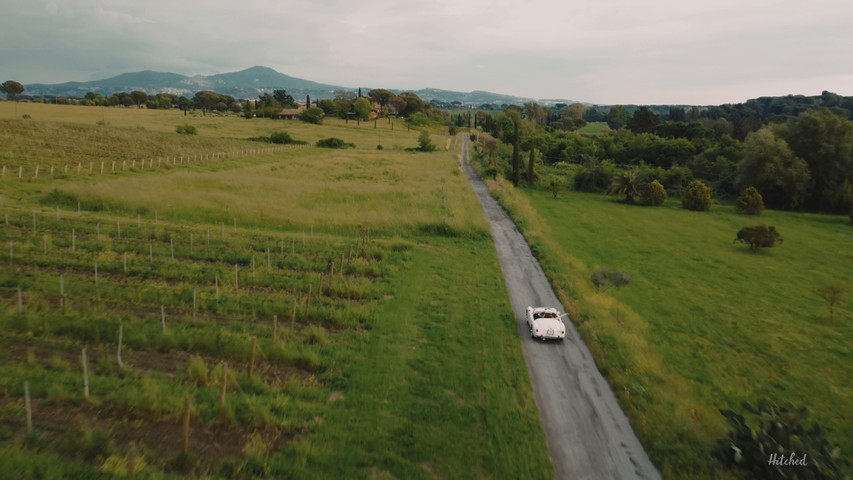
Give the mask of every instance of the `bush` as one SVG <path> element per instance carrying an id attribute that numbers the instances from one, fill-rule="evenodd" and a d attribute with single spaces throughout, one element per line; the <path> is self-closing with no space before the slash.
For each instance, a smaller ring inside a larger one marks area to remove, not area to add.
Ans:
<path id="1" fill-rule="evenodd" d="M 709 210 L 712 202 L 710 188 L 705 185 L 701 180 L 694 180 L 687 188 L 681 199 L 682 204 L 685 209 L 696 211 L 705 211 Z"/>
<path id="2" fill-rule="evenodd" d="M 184 124 L 185 125 L 180 125 L 176 127 L 176 133 L 181 134 L 189 135 L 193 135 L 197 134 L 197 131 L 195 126 Z"/>
<path id="3" fill-rule="evenodd" d="M 756 188 L 751 186 L 744 190 L 736 200 L 736 207 L 738 211 L 745 214 L 754 215 L 760 214 L 765 208 L 762 197 Z"/>
<path id="4" fill-rule="evenodd" d="M 756 409 L 746 403 L 742 407 L 754 417 L 754 427 L 750 427 L 743 416 L 731 410 L 719 410 L 727 420 L 730 428 L 726 438 L 718 441 L 712 456 L 726 467 L 734 471 L 738 478 L 767 480 L 796 478 L 823 479 L 843 479 L 850 468 L 850 462 L 841 457 L 837 448 L 828 441 L 819 425 L 815 424 L 809 429 L 804 424 L 808 416 L 808 409 L 780 406 L 768 403 L 759 403 Z"/>
<path id="5" fill-rule="evenodd" d="M 276 144 L 288 144 L 293 143 L 293 138 L 287 132 L 279 131 L 271 134 L 269 138 L 270 142 Z"/>
<path id="6" fill-rule="evenodd" d="M 324 117 L 325 117 L 325 113 L 322 108 L 316 107 L 311 107 L 298 114 L 297 117 L 299 120 L 315 124 L 321 124 Z"/>
<path id="7" fill-rule="evenodd" d="M 778 243 L 782 243 L 782 239 L 774 226 L 769 226 L 761 224 L 742 228 L 737 234 L 734 242 L 740 242 L 749 245 L 753 252 L 756 252 L 762 248 L 772 248 Z"/>
<path id="8" fill-rule="evenodd" d="M 663 204 L 667 198 L 667 194 L 666 190 L 662 184 L 656 180 L 653 181 L 644 185 L 641 190 L 641 197 L 643 204 L 650 206 L 659 206 Z"/>
<path id="9" fill-rule="evenodd" d="M 428 131 L 424 130 L 420 134 L 418 138 L 419 150 L 423 152 L 430 152 L 435 151 L 436 147 L 432 142 Z"/>
<path id="10" fill-rule="evenodd" d="M 200 355 L 195 355 L 190 358 L 187 371 L 188 380 L 192 383 L 198 386 L 205 386 L 208 382 L 208 369 L 205 361 Z"/>
<path id="11" fill-rule="evenodd" d="M 591 275 L 590 279 L 597 289 L 601 291 L 606 291 L 611 286 L 621 287 L 630 284 L 632 280 L 632 276 L 624 272 L 615 270 L 611 268 L 595 270 Z"/>
<path id="12" fill-rule="evenodd" d="M 333 137 L 328 138 L 319 140 L 316 144 L 318 147 L 329 148 L 342 148 L 355 147 L 355 144 L 347 143 L 340 139 Z"/>

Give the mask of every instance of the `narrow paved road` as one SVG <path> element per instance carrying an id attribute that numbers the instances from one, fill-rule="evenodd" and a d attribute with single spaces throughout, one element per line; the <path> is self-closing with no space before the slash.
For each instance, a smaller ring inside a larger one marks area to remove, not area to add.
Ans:
<path id="1" fill-rule="evenodd" d="M 564 343 L 545 343 L 531 339 L 523 316 L 527 305 L 552 306 L 565 311 L 521 234 L 503 209 L 490 195 L 487 188 L 470 166 L 470 140 L 464 135 L 462 152 L 459 156 L 460 165 L 466 172 L 487 216 L 514 312 L 524 353 L 557 479 L 587 480 L 621 479 L 660 479 L 660 474 L 649 459 L 605 379 L 600 374 L 588 349 L 571 323 L 566 321 L 567 333 Z"/>

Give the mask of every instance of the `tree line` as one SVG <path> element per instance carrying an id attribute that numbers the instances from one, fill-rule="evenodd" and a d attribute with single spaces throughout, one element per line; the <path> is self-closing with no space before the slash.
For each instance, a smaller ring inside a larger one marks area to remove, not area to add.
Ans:
<path id="1" fill-rule="evenodd" d="M 853 125 L 850 121 L 853 99 L 825 92 L 820 97 L 790 97 L 764 98 L 742 104 L 700 109 L 669 108 L 666 121 L 650 107 L 637 107 L 631 114 L 626 106 L 614 106 L 595 112 L 596 118 L 606 118 L 609 129 L 591 135 L 577 131 L 585 125 L 591 108 L 581 104 L 547 108 L 534 103 L 508 107 L 496 115 L 480 108 L 474 117 L 475 124 L 492 136 L 483 143 L 483 155 L 488 157 L 492 173 L 502 170 L 517 185 L 523 180 L 533 185 L 543 176 L 572 183 L 576 190 L 606 192 L 626 169 L 636 169 L 636 183 L 645 184 L 657 180 L 672 195 L 681 196 L 684 187 L 695 179 L 710 185 L 717 199 L 733 199 L 748 187 L 756 187 L 768 208 L 843 213 L 853 210 Z"/>

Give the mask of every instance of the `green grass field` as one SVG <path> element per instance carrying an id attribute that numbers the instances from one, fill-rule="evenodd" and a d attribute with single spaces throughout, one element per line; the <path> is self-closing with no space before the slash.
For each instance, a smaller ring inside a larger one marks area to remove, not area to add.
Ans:
<path id="1" fill-rule="evenodd" d="M 435 135 L 436 153 L 411 153 L 419 134 L 400 125 L 328 121 L 323 125 L 222 116 L 187 116 L 171 111 L 0 103 L 0 247 L 0 456 L 0 478 L 125 478 L 134 441 L 137 479 L 182 476 L 245 478 L 549 478 L 552 471 L 500 270 L 482 211 L 444 136 Z M 247 140 L 283 130 L 310 146 L 284 147 Z M 357 147 L 332 151 L 311 146 L 316 140 L 335 136 Z M 27 434 L 26 381 L 31 395 L 33 431 Z M 82 350 L 87 350 L 88 398 L 84 394 Z M 197 126 L 196 136 L 174 133 L 182 123 Z M 181 453 L 188 420 L 188 454 Z M 117 361 L 120 330 L 123 366 Z"/>
<path id="2" fill-rule="evenodd" d="M 728 408 L 740 411 L 742 402 L 753 403 L 766 399 L 809 407 L 813 419 L 831 430 L 827 437 L 840 445 L 845 457 L 853 456 L 853 438 L 850 433 L 853 404 L 853 364 L 850 360 L 853 335 L 853 310 L 849 296 L 830 322 L 828 306 L 814 291 L 824 283 L 835 280 L 850 281 L 853 270 L 853 228 L 848 217 L 767 211 L 759 217 L 744 216 L 728 205 L 714 205 L 709 212 L 685 211 L 676 199 L 659 208 L 629 206 L 605 195 L 565 192 L 556 201 L 548 191 L 527 189 L 515 190 L 503 182 L 490 182 L 490 187 L 517 220 L 591 349 L 651 456 L 667 478 L 708 478 L 713 470 L 710 454 L 716 440 L 724 437 L 727 427 L 719 409 Z M 757 223 L 775 225 L 785 241 L 781 246 L 754 254 L 745 245 L 732 243 L 739 228 Z M 599 293 L 588 280 L 592 272 L 607 266 L 626 272 L 634 278 L 628 286 Z"/>

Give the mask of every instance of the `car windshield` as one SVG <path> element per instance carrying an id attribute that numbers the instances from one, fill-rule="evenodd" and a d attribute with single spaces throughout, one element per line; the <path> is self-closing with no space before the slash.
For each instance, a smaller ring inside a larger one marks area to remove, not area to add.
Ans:
<path id="1" fill-rule="evenodd" d="M 557 318 L 558 316 L 556 313 L 547 311 L 543 311 L 545 312 L 539 312 L 534 315 L 535 318 Z"/>

